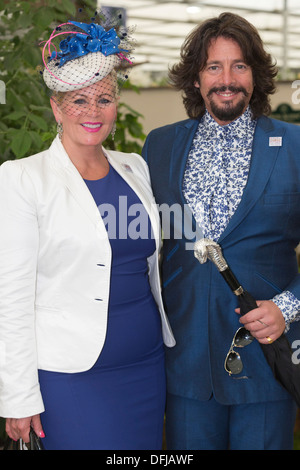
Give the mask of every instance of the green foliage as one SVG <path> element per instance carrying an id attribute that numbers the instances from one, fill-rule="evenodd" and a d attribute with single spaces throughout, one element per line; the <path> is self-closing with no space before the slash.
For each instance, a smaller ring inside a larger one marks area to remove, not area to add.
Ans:
<path id="1" fill-rule="evenodd" d="M 139 154 L 141 153 L 142 143 L 146 136 L 143 132 L 142 124 L 138 121 L 142 115 L 124 103 L 120 103 L 118 107 L 118 115 L 117 126 L 115 136 L 113 141 L 110 135 L 104 145 L 109 149 L 114 150 L 118 150 L 124 152 L 134 152 Z"/>
<path id="2" fill-rule="evenodd" d="M 5 83 L 6 93 L 6 104 L 0 104 L 0 164 L 5 160 L 25 157 L 41 151 L 48 148 L 56 133 L 56 125 L 49 102 L 49 96 L 38 69 L 42 64 L 42 41 L 47 40 L 55 26 L 70 19 L 79 19 L 78 8 L 84 6 L 69 0 L 31 0 L 16 2 L 12 2 L 8 0 L 0 0 L 0 33 L 1 43 L 0 66 L 0 79 Z M 113 142 L 110 137 L 105 144 L 109 148 L 125 151 L 141 152 L 141 142 L 144 137 L 142 126 L 139 122 L 141 115 L 124 104 L 120 103 L 116 134 Z M 84 1 L 85 15 L 82 20 L 87 20 L 94 15 L 95 2 L 91 0 Z"/>

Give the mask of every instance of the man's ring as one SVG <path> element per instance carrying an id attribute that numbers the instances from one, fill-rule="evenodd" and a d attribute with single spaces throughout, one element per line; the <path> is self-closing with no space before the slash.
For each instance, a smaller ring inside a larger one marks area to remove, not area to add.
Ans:
<path id="1" fill-rule="evenodd" d="M 273 341 L 273 339 L 268 336 L 266 338 L 269 344 L 271 344 Z"/>

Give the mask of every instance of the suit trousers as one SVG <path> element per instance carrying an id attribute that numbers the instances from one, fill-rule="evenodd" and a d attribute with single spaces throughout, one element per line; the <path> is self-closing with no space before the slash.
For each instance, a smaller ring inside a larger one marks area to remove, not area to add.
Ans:
<path id="1" fill-rule="evenodd" d="M 293 400 L 287 400 L 259 403 L 232 405 L 224 405 L 219 403 L 212 397 L 207 401 L 201 401 L 169 394 L 167 398 L 166 423 L 166 438 L 168 450 L 293 450 L 293 433 L 297 408 Z"/>

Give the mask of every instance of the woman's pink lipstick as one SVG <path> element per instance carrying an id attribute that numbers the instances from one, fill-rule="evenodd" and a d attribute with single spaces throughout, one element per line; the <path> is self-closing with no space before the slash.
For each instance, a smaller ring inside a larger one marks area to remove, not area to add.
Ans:
<path id="1" fill-rule="evenodd" d="M 102 122 L 86 122 L 81 124 L 81 126 L 88 132 L 98 132 L 102 126 Z"/>

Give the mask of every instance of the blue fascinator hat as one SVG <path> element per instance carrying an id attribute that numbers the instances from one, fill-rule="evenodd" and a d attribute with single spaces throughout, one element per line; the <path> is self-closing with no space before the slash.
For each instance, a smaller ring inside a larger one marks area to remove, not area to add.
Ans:
<path id="1" fill-rule="evenodd" d="M 93 84 L 103 79 L 113 70 L 121 66 L 122 61 L 127 61 L 127 65 L 133 63 L 128 59 L 129 47 L 129 43 L 124 41 L 125 35 L 121 38 L 113 27 L 106 31 L 100 24 L 69 21 L 58 26 L 52 33 L 49 39 L 45 44 L 43 50 L 43 57 L 44 67 L 43 76 L 45 83 L 49 89 L 59 92 L 64 92 L 77 90 Z M 59 50 L 54 44 L 58 37 L 60 39 Z M 45 56 L 48 52 L 48 60 L 46 63 Z M 62 35 L 68 35 L 62 40 Z"/>

